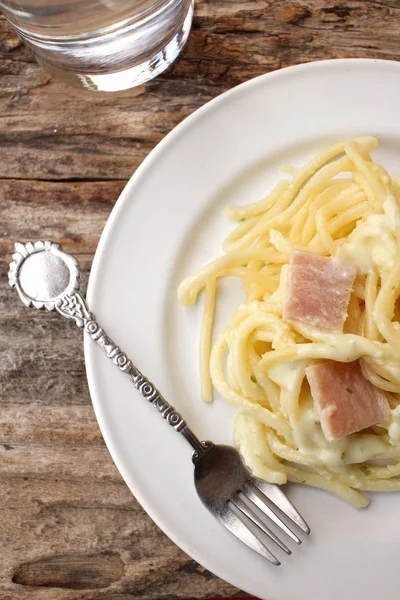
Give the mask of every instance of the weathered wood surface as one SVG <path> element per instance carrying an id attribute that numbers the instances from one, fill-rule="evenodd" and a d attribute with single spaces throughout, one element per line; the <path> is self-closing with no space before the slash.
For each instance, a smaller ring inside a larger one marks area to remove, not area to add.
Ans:
<path id="1" fill-rule="evenodd" d="M 171 70 L 147 86 L 115 95 L 83 93 L 69 88 L 45 75 L 0 17 L 0 491 L 0 599 L 5 600 L 141 600 L 226 597 L 240 593 L 198 566 L 162 534 L 140 507 L 122 481 L 105 448 L 92 411 L 85 377 L 81 340 L 73 326 L 53 315 L 24 310 L 7 285 L 7 268 L 14 240 L 48 238 L 58 241 L 80 258 L 86 278 L 105 221 L 125 182 L 157 142 L 182 119 L 210 99 L 234 85 L 265 72 L 299 62 L 340 57 L 400 58 L 400 0 L 335 2 L 307 0 L 296 3 L 279 0 L 198 0 L 193 30 L 183 54 Z"/>

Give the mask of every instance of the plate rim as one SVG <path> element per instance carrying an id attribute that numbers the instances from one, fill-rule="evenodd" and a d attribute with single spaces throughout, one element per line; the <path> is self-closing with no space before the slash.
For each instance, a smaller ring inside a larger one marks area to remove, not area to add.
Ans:
<path id="1" fill-rule="evenodd" d="M 392 66 L 400 71 L 400 62 L 395 60 L 351 57 L 353 58 L 326 59 L 296 64 L 259 75 L 239 84 L 210 100 L 186 117 L 170 131 L 156 145 L 143 160 L 126 184 L 113 207 L 102 231 L 93 260 L 88 283 L 86 297 L 90 307 L 95 296 L 95 289 L 101 275 L 101 264 L 115 223 L 123 210 L 136 184 L 145 176 L 147 171 L 158 158 L 166 146 L 175 141 L 189 128 L 217 105 L 225 101 L 227 97 L 232 98 L 255 86 L 261 85 L 266 81 L 271 82 L 278 79 L 289 77 L 293 72 L 323 70 L 342 66 L 353 67 L 361 65 L 366 66 Z M 209 559 L 202 549 L 196 550 L 187 543 L 168 524 L 164 522 L 156 507 L 147 502 L 138 485 L 131 480 L 129 484 L 124 473 L 125 469 L 120 463 L 118 450 L 113 447 L 113 434 L 108 429 L 107 421 L 103 416 L 97 392 L 94 346 L 89 335 L 84 333 L 84 355 L 89 391 L 96 418 L 104 441 L 114 463 L 128 488 L 145 511 L 159 528 L 182 550 L 189 556 L 219 578 L 242 590 L 239 576 L 234 576 L 223 569 L 214 568 Z"/>

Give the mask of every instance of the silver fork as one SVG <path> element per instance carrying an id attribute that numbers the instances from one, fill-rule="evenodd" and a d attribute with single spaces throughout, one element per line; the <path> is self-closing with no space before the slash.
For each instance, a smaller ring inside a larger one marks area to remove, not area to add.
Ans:
<path id="1" fill-rule="evenodd" d="M 142 396 L 157 409 L 163 418 L 178 432 L 182 434 L 193 448 L 192 459 L 194 466 L 194 482 L 199 497 L 205 506 L 227 529 L 248 546 L 274 565 L 280 565 L 280 560 L 265 546 L 266 540 L 272 541 L 287 554 L 291 554 L 290 550 L 269 527 L 270 520 L 295 543 L 300 544 L 301 540 L 282 519 L 283 514 L 302 531 L 309 535 L 310 529 L 299 513 L 278 486 L 267 483 L 251 475 L 245 466 L 238 452 L 232 447 L 200 441 L 189 428 L 180 414 L 168 403 L 157 389 L 131 362 L 127 356 L 108 336 L 96 321 L 79 290 L 79 265 L 76 259 L 62 250 L 60 246 L 49 241 L 32 243 L 16 243 L 9 274 L 9 284 L 17 290 L 22 301 L 26 306 L 55 311 L 67 318 L 71 319 L 102 347 L 114 364 L 129 377 Z"/>

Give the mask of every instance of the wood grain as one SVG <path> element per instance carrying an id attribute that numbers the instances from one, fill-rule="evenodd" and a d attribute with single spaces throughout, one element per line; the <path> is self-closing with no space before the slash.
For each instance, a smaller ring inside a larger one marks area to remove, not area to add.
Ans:
<path id="1" fill-rule="evenodd" d="M 192 561 L 161 532 L 139 506 L 122 481 L 105 448 L 92 411 L 85 376 L 82 347 L 73 325 L 50 314 L 29 312 L 21 306 L 7 284 L 7 269 L 14 241 L 47 238 L 57 241 L 79 257 L 86 281 L 97 242 L 112 207 L 127 180 L 148 153 L 176 124 L 204 103 L 237 84 L 268 71 L 300 62 L 342 57 L 400 58 L 399 0 L 351 1 L 303 0 L 299 2 L 255 0 L 198 0 L 193 28 L 189 42 L 173 68 L 147 86 L 117 94 L 95 94 L 69 89 L 43 72 L 1 17 L 0 22 L 0 423 L 0 600 L 146 600 L 245 596 Z"/>

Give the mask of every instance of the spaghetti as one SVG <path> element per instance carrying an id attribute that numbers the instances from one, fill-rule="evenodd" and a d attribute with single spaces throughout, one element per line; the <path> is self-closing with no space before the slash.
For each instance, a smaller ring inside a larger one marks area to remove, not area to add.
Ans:
<path id="1" fill-rule="evenodd" d="M 370 154 L 379 142 L 371 137 L 363 137 L 337 144 L 324 151 L 299 170 L 287 170 L 291 177 L 280 181 L 266 198 L 248 206 L 230 207 L 226 216 L 239 222 L 223 244 L 224 255 L 182 282 L 177 294 L 186 307 L 195 303 L 201 290 L 206 292 L 200 345 L 202 394 L 205 401 L 211 401 L 213 388 L 238 409 L 234 426 L 234 440 L 246 464 L 256 476 L 277 484 L 293 481 L 333 492 L 358 507 L 367 506 L 368 500 L 362 491 L 400 491 L 400 311 L 397 301 L 400 291 L 400 180 L 389 176 L 383 167 L 372 161 Z M 391 408 L 389 421 L 333 441 L 326 441 L 305 374 L 306 368 L 319 363 L 321 359 L 342 362 L 361 360 L 364 376 L 385 394 Z M 290 255 L 294 249 L 347 261 L 358 268 L 348 307 L 348 315 L 342 332 L 331 332 L 282 318 Z M 212 345 L 212 338 L 218 278 L 231 276 L 240 277 L 246 294 L 246 301 L 237 308 L 228 326 Z"/>

